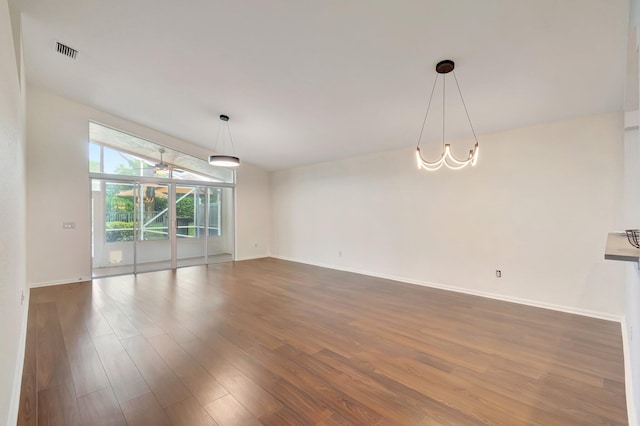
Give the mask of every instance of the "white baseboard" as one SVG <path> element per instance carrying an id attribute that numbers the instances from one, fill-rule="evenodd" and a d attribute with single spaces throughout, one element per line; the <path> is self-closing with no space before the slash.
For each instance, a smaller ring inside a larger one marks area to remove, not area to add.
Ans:
<path id="1" fill-rule="evenodd" d="M 621 323 L 621 327 L 623 347 L 625 378 L 626 404 L 627 402 L 628 417 L 629 425 L 638 425 L 638 420 L 635 403 L 633 381 L 633 373 L 632 368 L 630 340 L 628 325 L 625 317 L 623 317 Z"/>
<path id="2" fill-rule="evenodd" d="M 80 277 L 76 279 L 70 278 L 71 279 L 66 279 L 50 281 L 32 283 L 28 286 L 31 288 L 50 286 L 56 285 L 76 283 L 78 282 L 91 281 L 93 277 Z"/>
<path id="3" fill-rule="evenodd" d="M 623 316 L 584 309 L 561 305 L 554 304 L 533 300 L 468 289 L 442 284 L 415 280 L 410 278 L 384 274 L 369 271 L 310 261 L 291 258 L 275 255 L 271 255 L 271 257 L 283 260 L 307 264 L 331 269 L 344 271 L 411 284 L 418 285 L 482 297 L 536 307 L 574 314 L 600 319 L 617 322 L 621 322 Z"/>
<path id="4" fill-rule="evenodd" d="M 20 332 L 18 354 L 14 376 L 12 393 L 7 422 L 8 425 L 12 425 L 17 424 L 19 410 L 20 408 L 20 397 L 26 345 L 27 322 L 30 297 L 30 293 L 27 288 L 25 290 L 26 294 L 23 306 L 22 322 Z"/>
<path id="5" fill-rule="evenodd" d="M 241 261 L 258 259 L 270 257 L 268 254 L 263 254 L 261 255 L 249 256 L 237 257 L 236 256 L 235 261 Z"/>

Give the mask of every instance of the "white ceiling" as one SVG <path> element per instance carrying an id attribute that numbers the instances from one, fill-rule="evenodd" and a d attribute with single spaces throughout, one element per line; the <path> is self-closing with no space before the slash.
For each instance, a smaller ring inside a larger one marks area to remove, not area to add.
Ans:
<path id="1" fill-rule="evenodd" d="M 244 160 L 272 170 L 366 153 L 415 146 L 424 114 L 427 96 L 435 77 L 434 64 L 447 57 L 456 61 L 456 72 L 475 128 L 479 134 L 593 113 L 622 110 L 629 0 L 262 0 L 147 0 L 125 1 L 83 0 L 15 0 L 12 4 L 22 10 L 27 82 L 147 126 L 212 149 L 221 112 L 229 115 L 237 154 Z M 457 100 L 446 91 L 452 110 L 447 109 L 447 133 L 454 138 L 471 135 Z M 56 53 L 52 47 L 57 40 L 81 51 L 75 62 Z M 427 127 L 427 142 L 439 139 L 440 113 L 436 107 Z"/>

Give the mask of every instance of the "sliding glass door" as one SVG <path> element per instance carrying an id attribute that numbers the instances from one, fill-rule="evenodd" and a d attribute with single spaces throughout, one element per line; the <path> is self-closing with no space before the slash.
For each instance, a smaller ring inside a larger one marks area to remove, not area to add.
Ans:
<path id="1" fill-rule="evenodd" d="M 176 261 L 178 267 L 195 265 L 205 263 L 206 227 L 206 187 L 177 184 L 175 187 L 176 199 L 175 205 L 176 215 Z"/>
<path id="2" fill-rule="evenodd" d="M 135 221 L 136 231 L 135 259 L 136 265 L 136 272 L 144 272 L 157 270 L 170 269 L 172 265 L 171 232 L 170 226 L 172 213 L 170 202 L 170 184 L 150 183 L 138 183 L 138 192 L 135 205 L 136 215 Z"/>
<path id="3" fill-rule="evenodd" d="M 104 276 L 144 272 L 233 260 L 233 188 L 208 185 L 157 182 L 140 180 L 122 180 L 92 179 L 92 226 L 93 276 Z"/>
<path id="4" fill-rule="evenodd" d="M 135 195 L 137 191 L 137 186 L 134 182 L 101 180 L 94 179 L 91 183 L 92 191 L 92 256 L 93 262 L 92 267 L 95 276 L 135 273 L 135 242 L 136 232 L 135 219 L 136 215 L 135 208 Z"/>
<path id="5" fill-rule="evenodd" d="M 233 205 L 232 188 L 225 188 L 206 186 L 176 185 L 176 239 L 177 267 L 206 263 L 214 263 L 232 260 L 233 246 Z"/>

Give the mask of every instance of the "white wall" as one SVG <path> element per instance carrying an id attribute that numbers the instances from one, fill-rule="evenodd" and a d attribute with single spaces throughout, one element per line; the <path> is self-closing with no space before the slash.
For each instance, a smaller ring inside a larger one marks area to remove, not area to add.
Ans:
<path id="1" fill-rule="evenodd" d="M 412 150 L 393 151 L 276 172 L 271 175 L 272 234 L 271 255 L 282 258 L 438 286 L 620 320 L 624 307 L 624 269 L 621 264 L 602 260 L 607 233 L 616 228 L 621 200 L 623 172 L 623 133 L 622 114 L 605 114 L 546 124 L 480 137 L 481 155 L 477 167 L 460 170 L 418 171 Z M 453 142 L 454 149 L 470 148 L 471 142 Z M 501 269 L 503 278 L 496 278 L 495 269 Z"/>
<path id="2" fill-rule="evenodd" d="M 625 158 L 624 169 L 625 173 L 623 205 L 622 214 L 625 228 L 640 228 L 640 137 L 637 126 L 640 117 L 638 116 L 639 82 L 640 78 L 639 69 L 638 39 L 640 22 L 640 0 L 631 0 L 630 5 L 629 38 L 627 49 L 627 75 L 625 85 L 625 105 L 628 111 L 625 115 Z M 623 337 L 625 345 L 625 358 L 627 403 L 629 414 L 630 424 L 640 424 L 640 276 L 639 265 L 635 263 L 626 263 L 625 303 Z"/>
<path id="3" fill-rule="evenodd" d="M 640 21 L 640 1 L 632 0 L 630 4 L 629 39 L 627 49 L 627 73 L 625 85 L 625 107 L 627 111 L 625 115 L 625 158 L 624 169 L 625 173 L 622 215 L 624 228 L 640 228 L 640 137 L 638 129 L 639 72 L 638 38 Z M 638 424 L 640 411 L 640 274 L 638 263 L 627 263 L 625 271 L 625 306 L 623 336 L 625 347 L 625 358 L 627 402 L 630 424 Z"/>
<path id="4" fill-rule="evenodd" d="M 237 260 L 242 260 L 263 257 L 269 252 L 270 203 L 270 196 L 269 175 L 258 168 L 247 168 L 237 175 L 237 181 L 236 216 L 238 224 L 237 229 Z"/>
<path id="5" fill-rule="evenodd" d="M 24 94 L 21 90 L 24 80 L 21 64 L 22 58 L 20 39 L 14 41 L 8 4 L 6 0 L 0 0 L 0 168 L 4 176 L 0 180 L 0 196 L 2 203 L 0 210 L 0 278 L 0 348 L 0 417 L 0 423 L 16 424 L 24 351 L 26 324 L 26 308 L 29 296 L 21 304 L 21 296 L 27 290 L 25 284 L 25 178 L 24 155 Z M 19 17 L 13 13 L 14 34 L 19 38 Z"/>
<path id="6" fill-rule="evenodd" d="M 29 86 L 27 92 L 27 192 L 29 207 L 27 217 L 28 233 L 27 238 L 28 282 L 32 285 L 53 284 L 87 279 L 91 277 L 90 240 L 90 189 L 88 175 L 88 123 L 92 120 L 130 133 L 189 154 L 205 158 L 209 154 L 208 150 L 178 139 L 45 91 Z M 237 258 L 266 256 L 268 247 L 268 204 L 264 202 L 264 197 L 268 202 L 267 172 L 244 163 L 237 172 Z M 77 222 L 74 230 L 62 230 L 62 222 Z M 259 248 L 252 248 L 255 242 Z"/>

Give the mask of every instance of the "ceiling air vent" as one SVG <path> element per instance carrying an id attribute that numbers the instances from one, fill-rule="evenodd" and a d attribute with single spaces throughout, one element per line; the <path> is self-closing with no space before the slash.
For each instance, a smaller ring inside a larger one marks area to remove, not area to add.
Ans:
<path id="1" fill-rule="evenodd" d="M 76 58 L 78 51 L 66 45 L 59 42 L 56 42 L 56 51 L 61 54 L 73 59 L 77 59 Z"/>

